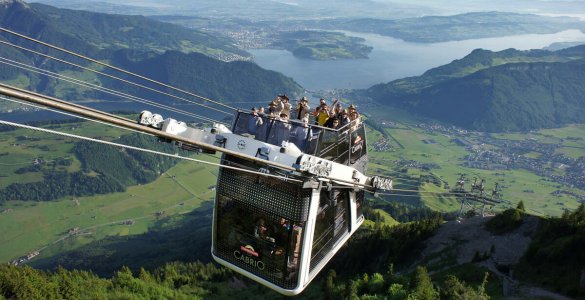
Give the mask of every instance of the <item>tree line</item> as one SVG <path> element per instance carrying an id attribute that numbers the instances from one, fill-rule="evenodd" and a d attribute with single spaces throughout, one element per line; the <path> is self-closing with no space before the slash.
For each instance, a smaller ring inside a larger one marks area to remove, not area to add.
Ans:
<path id="1" fill-rule="evenodd" d="M 362 230 L 334 260 L 328 264 L 329 269 L 323 271 L 300 297 L 318 299 L 489 299 L 486 290 L 489 275 L 483 274 L 477 283 L 469 284 L 454 276 L 433 279 L 425 267 L 418 266 L 409 271 L 395 272 L 394 266 L 404 262 L 412 262 L 411 252 L 416 253 L 420 248 L 422 241 L 436 229 L 441 222 L 440 214 L 433 218 L 412 223 L 393 226 L 376 226 L 375 229 Z M 244 299 L 270 298 L 274 299 L 279 297 L 276 293 L 241 276 L 225 268 L 198 262 L 168 262 L 151 269 L 121 267 L 109 277 L 101 277 L 89 271 L 69 270 L 60 267 L 53 271 L 36 270 L 28 266 L 17 266 L 4 265 L 0 266 L 0 298 L 33 299 L 179 299 L 233 298 Z M 371 259 L 380 256 L 386 259 L 372 264 Z M 340 264 L 345 260 L 354 260 L 356 264 Z"/>
<path id="2" fill-rule="evenodd" d="M 161 174 L 176 164 L 178 160 L 173 158 L 132 150 L 126 150 L 87 141 L 81 141 L 74 144 L 72 151 L 81 163 L 81 170 L 76 172 L 68 172 L 51 169 L 42 168 L 38 165 L 19 169 L 17 173 L 23 173 L 35 171 L 41 171 L 43 175 L 43 180 L 39 182 L 27 183 L 13 183 L 0 191 L 0 202 L 11 200 L 36 201 L 49 201 L 68 196 L 87 196 L 125 191 L 128 186 L 139 184 L 145 184 L 153 181 Z M 173 144 L 159 142 L 156 138 L 138 134 L 133 134 L 120 137 L 113 142 L 170 153 L 180 152 Z M 66 162 L 59 161 L 52 165 L 66 165 Z"/>
<path id="3" fill-rule="evenodd" d="M 585 287 L 579 284 L 584 280 L 585 264 L 585 204 L 582 203 L 575 211 L 567 211 L 560 217 L 555 217 L 541 220 L 537 231 L 528 249 L 514 271 L 517 276 L 523 279 L 575 298 L 585 297 Z"/>

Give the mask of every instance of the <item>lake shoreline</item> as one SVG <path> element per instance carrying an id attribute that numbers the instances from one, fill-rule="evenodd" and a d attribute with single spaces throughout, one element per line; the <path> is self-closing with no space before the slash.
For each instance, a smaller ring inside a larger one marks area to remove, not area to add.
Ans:
<path id="1" fill-rule="evenodd" d="M 349 32 L 351 31 L 338 31 L 350 36 L 365 38 L 365 44 L 374 48 L 367 59 L 354 59 L 319 61 L 298 58 L 286 50 L 264 49 L 248 50 L 254 57 L 254 62 L 263 68 L 280 72 L 292 78 L 307 90 L 358 89 L 365 89 L 377 84 L 412 76 L 418 76 L 430 69 L 449 63 L 454 60 L 462 58 L 475 49 L 480 48 L 493 51 L 499 51 L 510 48 L 515 48 L 520 50 L 541 49 L 554 43 L 565 42 L 585 42 L 585 33 L 575 29 L 571 29 L 552 34 L 529 34 L 492 38 L 487 38 L 435 43 L 414 43 L 376 34 Z"/>

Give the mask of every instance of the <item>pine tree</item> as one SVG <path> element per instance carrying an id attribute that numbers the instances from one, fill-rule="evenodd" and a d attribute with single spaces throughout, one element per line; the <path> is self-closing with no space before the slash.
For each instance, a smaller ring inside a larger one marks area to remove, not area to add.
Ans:
<path id="1" fill-rule="evenodd" d="M 412 296 L 416 299 L 421 300 L 431 300 L 438 299 L 438 292 L 434 287 L 430 277 L 425 267 L 418 266 L 415 272 L 411 282 L 412 291 L 409 297 Z"/>
<path id="2" fill-rule="evenodd" d="M 336 274 L 335 270 L 330 270 L 327 275 L 324 285 L 325 299 L 329 300 L 337 298 L 335 296 L 335 289 L 336 291 L 335 284 Z"/>
<path id="3" fill-rule="evenodd" d="M 516 209 L 522 212 L 523 214 L 525 211 L 525 206 L 522 200 L 521 199 L 517 205 Z"/>

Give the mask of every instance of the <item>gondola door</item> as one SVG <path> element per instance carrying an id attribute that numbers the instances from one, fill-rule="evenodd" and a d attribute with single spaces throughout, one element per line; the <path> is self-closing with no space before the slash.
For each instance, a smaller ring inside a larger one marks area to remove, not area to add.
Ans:
<path id="1" fill-rule="evenodd" d="M 314 216 L 312 214 L 310 219 L 314 220 L 314 227 L 310 245 L 312 246 L 309 251 L 311 256 L 309 268 L 309 282 L 320 271 L 349 237 L 352 226 L 350 224 L 351 220 L 350 207 L 350 193 L 351 189 L 344 189 L 336 188 L 329 190 L 325 188 L 320 191 L 318 202 L 313 199 L 312 204 L 319 203 Z"/>

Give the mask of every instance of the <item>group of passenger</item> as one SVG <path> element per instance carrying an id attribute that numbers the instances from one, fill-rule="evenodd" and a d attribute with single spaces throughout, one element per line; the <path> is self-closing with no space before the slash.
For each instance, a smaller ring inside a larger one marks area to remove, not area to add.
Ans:
<path id="1" fill-rule="evenodd" d="M 358 127 L 360 120 L 360 116 L 353 104 L 348 107 L 348 109 L 344 109 L 342 104 L 336 98 L 330 108 L 327 104 L 325 99 L 321 98 L 319 105 L 313 110 L 312 115 L 314 120 L 314 124 L 324 127 L 335 129 L 341 128 L 352 122 Z M 256 108 L 252 108 L 252 113 L 258 116 L 266 116 L 272 118 L 278 118 L 290 120 L 292 115 L 293 118 L 301 121 L 305 119 L 309 121 L 311 114 L 311 109 L 308 103 L 307 97 L 303 97 L 298 101 L 297 105 L 293 108 L 287 95 L 278 95 L 274 100 L 270 102 L 267 111 L 262 107 Z"/>
<path id="2" fill-rule="evenodd" d="M 321 126 L 334 129 L 338 129 L 345 128 L 348 124 L 352 124 L 353 129 L 358 128 L 360 120 L 359 114 L 353 104 L 350 105 L 347 110 L 343 108 L 342 104 L 336 99 L 333 103 L 331 107 L 328 106 L 325 99 L 321 98 L 319 106 L 314 110 L 313 115 L 315 120 L 315 124 Z"/>
<path id="3" fill-rule="evenodd" d="M 254 107 L 251 110 L 251 115 L 248 126 L 248 132 L 253 135 L 258 140 L 265 141 L 275 145 L 279 145 L 284 141 L 289 141 L 290 136 L 291 142 L 295 143 L 299 149 L 303 150 L 306 145 L 307 137 L 311 137 L 313 134 L 309 125 L 309 121 L 312 115 L 315 125 L 339 130 L 343 128 L 355 130 L 360 125 L 359 114 L 353 104 L 346 110 L 338 100 L 335 100 L 330 108 L 324 98 L 320 99 L 320 105 L 311 112 L 307 97 L 302 97 L 294 108 L 293 108 L 287 95 L 278 95 L 274 100 L 270 102 L 267 111 L 262 107 L 258 108 Z M 269 128 L 271 125 L 268 119 L 277 120 L 273 128 Z M 291 116 L 298 121 L 292 123 L 299 122 L 295 126 L 291 126 Z"/>

